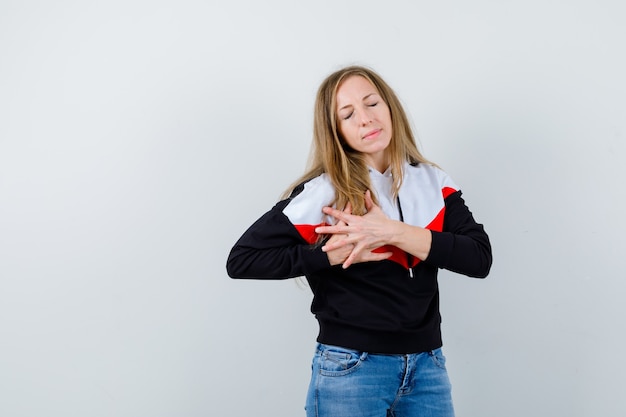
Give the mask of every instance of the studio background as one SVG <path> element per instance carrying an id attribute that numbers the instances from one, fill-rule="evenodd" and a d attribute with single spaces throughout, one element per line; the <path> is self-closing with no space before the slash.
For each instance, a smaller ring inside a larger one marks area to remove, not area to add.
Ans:
<path id="1" fill-rule="evenodd" d="M 349 63 L 371 66 L 396 90 L 410 116 L 425 155 L 442 166 L 462 188 L 468 205 L 491 236 L 495 262 L 487 280 L 471 279 L 443 271 L 440 276 L 444 345 L 458 416 L 619 417 L 625 415 L 624 380 L 626 357 L 623 253 L 626 248 L 624 206 L 626 107 L 626 6 L 619 0 L 445 1 L 273 1 L 113 0 L 109 2 L 4 0 L 0 2 L 0 415 L 7 417 L 302 416 L 317 328 L 309 309 L 311 292 L 292 281 L 231 281 L 224 272 L 227 253 L 243 231 L 277 201 L 282 191 L 303 172 L 311 140 L 313 97 L 325 75 Z"/>

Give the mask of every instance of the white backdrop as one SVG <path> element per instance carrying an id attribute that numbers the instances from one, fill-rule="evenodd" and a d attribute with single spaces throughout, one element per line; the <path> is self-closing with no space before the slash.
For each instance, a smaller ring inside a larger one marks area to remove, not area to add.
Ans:
<path id="1" fill-rule="evenodd" d="M 0 414 L 4 417 L 302 416 L 317 325 L 309 311 L 310 293 L 293 282 L 230 281 L 224 267 L 229 248 L 249 224 L 274 204 L 282 190 L 303 171 L 310 143 L 314 92 L 322 79 L 337 68 L 354 63 L 372 66 L 394 87 L 408 109 L 426 156 L 443 166 L 461 186 L 477 219 L 485 224 L 494 246 L 494 266 L 487 280 L 476 280 L 445 272 L 440 275 L 444 340 L 458 416 L 620 417 L 626 415 L 624 384 L 626 358 L 623 251 L 626 247 L 624 205 L 626 109 L 626 7 L 621 0 L 429 1 L 288 1 L 114 0 L 109 2 L 4 0 L 0 2 Z"/>

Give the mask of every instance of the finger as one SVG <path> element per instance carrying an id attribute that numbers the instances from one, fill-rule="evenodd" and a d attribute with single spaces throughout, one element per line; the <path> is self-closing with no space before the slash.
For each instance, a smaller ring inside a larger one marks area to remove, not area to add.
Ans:
<path id="1" fill-rule="evenodd" d="M 320 234 L 348 234 L 348 229 L 347 231 L 348 226 L 344 223 L 338 223 L 337 225 L 331 226 L 319 226 L 315 228 L 315 233 Z"/>
<path id="2" fill-rule="evenodd" d="M 346 259 L 343 265 L 343 268 L 346 269 L 356 261 L 361 253 L 365 249 L 364 245 L 356 244 L 353 249 L 352 251 Z"/>
<path id="3" fill-rule="evenodd" d="M 380 261 L 388 259 L 393 255 L 393 252 L 388 252 L 380 253 L 368 251 L 365 255 L 365 253 L 360 257 L 356 259 L 350 259 L 350 257 L 346 258 L 346 261 L 342 264 L 342 268 L 346 269 L 351 265 L 356 263 L 376 261 Z"/>
<path id="4" fill-rule="evenodd" d="M 333 241 L 331 237 L 331 240 L 327 241 L 321 248 L 323 252 L 326 252 L 336 250 L 344 247 L 348 245 L 354 245 L 346 238 L 337 238 L 339 239 Z M 338 235 L 334 235 L 333 237 L 337 236 Z"/>
<path id="5" fill-rule="evenodd" d="M 365 193 L 365 199 L 364 197 L 365 207 L 368 212 L 374 207 L 374 204 L 373 199 L 372 199 L 370 190 L 367 190 Z"/>
<path id="6" fill-rule="evenodd" d="M 348 219 L 352 215 L 348 213 L 352 212 L 350 207 L 350 212 L 343 211 L 330 207 L 324 207 L 322 210 L 324 214 L 328 215 L 335 218 L 335 219 L 343 221 L 347 223 L 349 223 Z"/>
<path id="7" fill-rule="evenodd" d="M 350 214 L 351 214 L 352 209 L 350 204 L 349 201 L 346 205 L 345 209 L 344 207 L 343 213 Z M 347 224 L 344 220 L 338 219 L 337 223 L 334 225 L 343 226 L 347 226 Z"/>
<path id="8" fill-rule="evenodd" d="M 370 190 L 366 190 L 364 201 L 367 212 L 371 212 L 374 208 L 375 209 L 380 207 L 375 203 L 374 202 Z"/>
<path id="9" fill-rule="evenodd" d="M 339 219 L 334 225 L 320 226 L 316 227 L 315 232 L 315 233 L 320 234 L 328 234 L 339 233 L 341 232 L 332 228 L 339 226 L 339 227 L 343 226 L 347 226 L 348 225 L 344 221 Z M 335 210 L 329 207 L 324 207 L 328 208 L 332 210 Z M 324 212 L 324 208 L 323 209 L 322 211 Z"/>

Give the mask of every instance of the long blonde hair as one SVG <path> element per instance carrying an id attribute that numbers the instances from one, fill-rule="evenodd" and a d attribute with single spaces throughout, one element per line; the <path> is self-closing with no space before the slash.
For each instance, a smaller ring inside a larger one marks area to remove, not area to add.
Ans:
<path id="1" fill-rule="evenodd" d="M 328 175 L 335 189 L 336 195 L 334 204 L 339 208 L 344 208 L 349 201 L 353 214 L 361 215 L 366 213 L 364 197 L 365 192 L 371 188 L 369 172 L 363 154 L 351 149 L 341 137 L 337 124 L 336 94 L 339 87 L 349 77 L 360 76 L 369 81 L 376 89 L 389 108 L 392 122 L 392 137 L 387 150 L 389 156 L 393 182 L 392 190 L 395 199 L 402 183 L 404 163 L 431 163 L 419 152 L 406 114 L 396 94 L 384 80 L 371 69 L 360 66 L 349 66 L 330 74 L 321 84 L 317 93 L 314 110 L 314 127 L 312 147 L 306 172 L 285 192 L 286 196 L 298 185 L 324 173 Z"/>

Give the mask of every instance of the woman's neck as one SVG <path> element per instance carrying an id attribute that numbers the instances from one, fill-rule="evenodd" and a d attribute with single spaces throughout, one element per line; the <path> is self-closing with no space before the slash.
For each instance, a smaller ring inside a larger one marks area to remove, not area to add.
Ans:
<path id="1" fill-rule="evenodd" d="M 367 162 L 370 167 L 377 170 L 381 173 L 383 173 L 388 169 L 390 165 L 389 158 L 384 153 L 380 155 L 368 155 Z"/>

